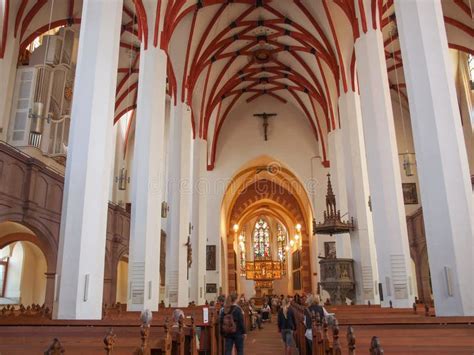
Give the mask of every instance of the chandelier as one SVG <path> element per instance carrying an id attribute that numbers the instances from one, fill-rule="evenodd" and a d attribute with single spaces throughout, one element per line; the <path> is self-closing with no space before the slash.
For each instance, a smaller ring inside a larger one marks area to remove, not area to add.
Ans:
<path id="1" fill-rule="evenodd" d="M 353 218 L 349 221 L 342 221 L 341 218 L 340 211 L 336 209 L 336 200 L 335 196 L 333 192 L 330 178 L 330 174 L 327 174 L 328 182 L 326 200 L 326 205 L 327 209 L 324 212 L 324 222 L 316 224 L 316 222 L 313 218 L 313 235 L 318 234 L 323 234 L 330 235 L 343 233 L 347 233 L 354 230 L 354 225 Z"/>

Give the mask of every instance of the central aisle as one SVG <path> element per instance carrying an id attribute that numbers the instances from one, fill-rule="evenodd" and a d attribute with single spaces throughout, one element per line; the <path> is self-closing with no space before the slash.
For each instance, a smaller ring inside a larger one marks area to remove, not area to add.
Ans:
<path id="1" fill-rule="evenodd" d="M 263 323 L 263 329 L 259 330 L 257 329 L 249 332 L 246 339 L 245 344 L 245 355 L 278 355 L 284 353 L 283 344 L 281 337 L 278 331 L 276 320 L 276 315 L 273 316 L 272 323 Z"/>

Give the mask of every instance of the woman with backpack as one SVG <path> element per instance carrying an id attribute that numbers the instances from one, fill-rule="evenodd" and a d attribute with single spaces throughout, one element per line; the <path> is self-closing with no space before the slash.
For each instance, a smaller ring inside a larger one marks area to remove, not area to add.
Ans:
<path id="1" fill-rule="evenodd" d="M 295 317 L 293 311 L 290 307 L 290 302 L 285 298 L 282 303 L 281 309 L 279 310 L 278 317 L 278 328 L 285 346 L 285 355 L 291 355 L 291 349 L 295 344 L 293 334 L 296 329 L 296 322 Z"/>
<path id="2" fill-rule="evenodd" d="M 225 355 L 231 355 L 235 344 L 237 355 L 244 355 L 244 340 L 246 336 L 246 332 L 244 324 L 243 313 L 242 309 L 237 304 L 237 295 L 234 293 L 227 297 L 223 308 L 220 315 L 220 325 L 221 333 L 224 338 L 225 346 Z"/>

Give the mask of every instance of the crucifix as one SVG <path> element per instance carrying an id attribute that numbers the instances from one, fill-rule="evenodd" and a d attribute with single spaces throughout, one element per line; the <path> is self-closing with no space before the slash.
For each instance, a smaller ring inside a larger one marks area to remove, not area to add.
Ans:
<path id="1" fill-rule="evenodd" d="M 193 228 L 192 224 L 190 222 L 189 225 L 189 233 L 188 237 L 187 242 L 185 245 L 187 248 L 187 278 L 189 281 L 189 269 L 191 268 L 192 262 L 192 250 L 191 239 L 191 235 Z"/>
<path id="2" fill-rule="evenodd" d="M 255 117 L 259 117 L 263 119 L 264 137 L 265 141 L 267 141 L 268 140 L 267 131 L 269 125 L 268 120 L 269 117 L 277 116 L 277 114 L 275 113 L 269 113 L 263 112 L 265 113 L 255 114 L 254 115 Z"/>

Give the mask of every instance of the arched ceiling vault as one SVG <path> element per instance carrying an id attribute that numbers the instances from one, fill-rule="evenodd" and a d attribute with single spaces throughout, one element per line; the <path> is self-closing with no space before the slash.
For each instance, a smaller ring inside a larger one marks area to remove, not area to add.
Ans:
<path id="1" fill-rule="evenodd" d="M 185 101 L 192 109 L 192 118 L 196 136 L 207 139 L 214 150 L 222 126 L 231 111 L 245 104 L 250 104 L 261 95 L 268 95 L 281 104 L 292 104 L 306 117 L 315 137 L 324 149 L 327 133 L 339 126 L 337 101 L 341 92 L 358 90 L 355 69 L 354 39 L 359 35 L 358 15 L 362 1 L 348 0 L 156 0 L 156 14 L 146 14 L 144 0 L 124 0 L 114 122 L 136 108 L 140 49 L 140 41 L 153 37 L 168 54 L 168 93 L 176 100 Z M 37 36 L 52 27 L 67 25 L 79 26 L 81 21 L 82 0 L 4 0 L 5 5 L 0 15 L 2 21 L 0 41 L 0 60 L 3 56 L 12 31 L 19 42 L 21 52 Z M 379 24 L 383 32 L 390 88 L 408 109 L 408 103 L 401 54 L 395 23 L 393 0 L 372 0 L 371 18 L 362 18 L 363 25 Z M 474 54 L 472 11 L 469 0 L 441 1 L 450 48 Z M 159 17 L 154 23 L 150 15 Z"/>

